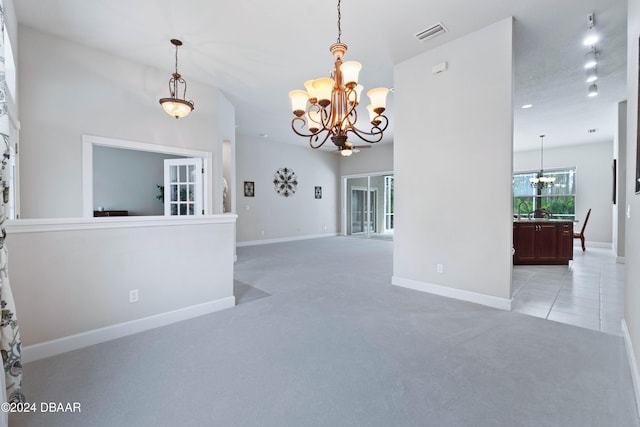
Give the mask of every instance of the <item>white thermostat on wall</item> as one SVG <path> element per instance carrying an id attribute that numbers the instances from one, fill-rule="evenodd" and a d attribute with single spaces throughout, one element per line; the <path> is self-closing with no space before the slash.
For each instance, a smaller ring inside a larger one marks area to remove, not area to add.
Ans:
<path id="1" fill-rule="evenodd" d="M 447 60 L 443 62 L 432 66 L 432 73 L 433 75 L 441 73 L 447 70 L 448 68 Z"/>

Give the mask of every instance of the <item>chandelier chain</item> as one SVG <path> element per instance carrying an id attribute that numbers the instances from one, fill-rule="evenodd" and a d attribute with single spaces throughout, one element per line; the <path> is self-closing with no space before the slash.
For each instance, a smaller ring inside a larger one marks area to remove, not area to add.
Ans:
<path id="1" fill-rule="evenodd" d="M 338 31 L 337 43 L 341 43 L 341 32 L 342 34 L 341 27 L 341 10 L 340 6 L 341 4 L 341 0 L 338 0 L 337 8 L 338 14 L 338 19 L 337 23 Z"/>

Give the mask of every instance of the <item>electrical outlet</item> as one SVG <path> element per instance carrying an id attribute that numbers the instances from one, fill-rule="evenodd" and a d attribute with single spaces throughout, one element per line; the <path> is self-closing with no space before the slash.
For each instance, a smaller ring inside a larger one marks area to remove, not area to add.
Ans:
<path id="1" fill-rule="evenodd" d="M 130 290 L 129 295 L 129 302 L 131 303 L 135 303 L 139 301 L 139 294 L 137 289 L 132 289 L 134 290 Z"/>
<path id="2" fill-rule="evenodd" d="M 437 272 L 439 273 L 443 273 L 443 264 L 437 264 Z"/>

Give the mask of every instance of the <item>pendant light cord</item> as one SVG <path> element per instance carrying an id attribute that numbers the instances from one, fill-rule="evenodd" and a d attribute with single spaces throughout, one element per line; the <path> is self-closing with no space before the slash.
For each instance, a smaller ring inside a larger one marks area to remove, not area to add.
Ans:
<path id="1" fill-rule="evenodd" d="M 338 31 L 337 43 L 341 43 L 341 10 L 340 6 L 341 4 L 341 0 L 338 0 L 337 8 L 338 14 L 338 19 L 337 23 Z"/>
<path id="2" fill-rule="evenodd" d="M 541 135 L 541 174 L 543 174 L 543 143 L 544 135 Z"/>
<path id="3" fill-rule="evenodd" d="M 178 45 L 176 45 L 175 48 L 175 73 L 178 74 Z"/>

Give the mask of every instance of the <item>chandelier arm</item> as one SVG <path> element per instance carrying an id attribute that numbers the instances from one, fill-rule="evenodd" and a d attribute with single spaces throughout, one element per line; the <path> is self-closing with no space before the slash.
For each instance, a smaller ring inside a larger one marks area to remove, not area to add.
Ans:
<path id="1" fill-rule="evenodd" d="M 323 128 L 319 130 L 321 131 L 331 131 L 331 124 L 333 121 L 333 113 L 334 115 L 333 109 L 329 110 L 329 109 L 324 107 L 320 107 L 320 118 L 321 122 L 319 123 L 322 127 Z"/>
<path id="2" fill-rule="evenodd" d="M 298 131 L 295 126 L 296 122 L 301 122 L 300 128 L 302 129 L 306 125 L 306 121 L 301 117 L 295 117 L 292 119 L 291 126 L 293 131 L 298 135 L 304 137 L 312 137 L 318 133 L 318 132 L 314 133 L 310 132 L 311 133 L 303 133 L 302 131 Z"/>
<path id="3" fill-rule="evenodd" d="M 383 135 L 380 131 L 380 133 L 371 133 L 360 131 L 355 128 L 351 128 L 346 132 L 351 132 L 361 140 L 365 142 L 373 144 L 381 141 Z M 374 136 L 377 138 L 370 138 L 368 137 L 373 137 Z"/>
<path id="4" fill-rule="evenodd" d="M 171 98 L 175 98 L 176 89 L 177 85 L 174 78 L 173 77 L 169 79 L 169 86 L 170 96 Z"/>
<path id="5" fill-rule="evenodd" d="M 383 132 L 385 131 L 388 126 L 388 121 L 387 117 L 383 115 L 376 116 L 376 120 L 380 120 L 380 123 L 372 123 L 372 127 L 370 132 L 368 132 L 358 129 L 354 126 L 351 126 L 346 132 L 351 132 L 357 136 L 364 141 L 369 143 L 373 143 L 380 142 L 383 136 Z M 375 138 L 367 138 L 369 137 L 377 137 Z"/>
<path id="6" fill-rule="evenodd" d="M 316 143 L 319 139 L 319 137 L 321 132 L 316 133 L 316 134 L 311 136 L 309 140 L 309 144 L 311 148 L 316 149 L 322 147 L 331 135 L 331 133 L 327 131 L 321 143 L 317 145 L 314 145 L 313 142 L 315 139 Z"/>
<path id="7" fill-rule="evenodd" d="M 186 101 L 186 97 L 187 83 L 183 78 L 180 78 L 180 83 L 184 85 L 183 96 L 183 98 L 182 99 Z"/>

